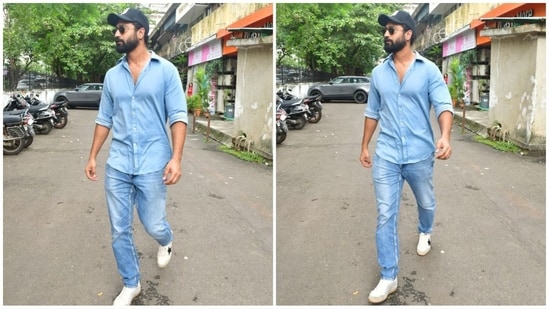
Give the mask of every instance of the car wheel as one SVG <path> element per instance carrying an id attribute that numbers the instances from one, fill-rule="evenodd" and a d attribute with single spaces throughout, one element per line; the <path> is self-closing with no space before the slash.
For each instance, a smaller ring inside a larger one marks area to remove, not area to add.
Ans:
<path id="1" fill-rule="evenodd" d="M 368 94 L 362 91 L 357 91 L 353 96 L 355 102 L 361 104 L 365 103 L 367 102 Z"/>
<path id="2" fill-rule="evenodd" d="M 322 95 L 320 91 L 318 90 L 312 90 L 309 95 L 310 96 L 320 96 L 319 101 L 321 101 L 322 103 L 323 98 L 322 100 Z"/>

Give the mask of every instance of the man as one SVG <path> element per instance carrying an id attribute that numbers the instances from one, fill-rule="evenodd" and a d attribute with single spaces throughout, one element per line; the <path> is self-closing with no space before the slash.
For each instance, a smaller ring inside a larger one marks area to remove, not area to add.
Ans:
<path id="1" fill-rule="evenodd" d="M 177 183 L 181 176 L 181 164 L 188 120 L 185 96 L 177 69 L 174 65 L 147 49 L 149 25 L 148 20 L 142 12 L 136 9 L 127 9 L 121 14 L 109 14 L 107 19 L 109 24 L 116 27 L 113 31 L 117 52 L 126 54 L 106 74 L 89 158 L 85 171 L 88 178 L 93 181 L 99 180 L 96 171 L 96 157 L 109 133 L 112 129 L 112 140 L 110 152 L 105 168 L 105 191 L 111 226 L 113 251 L 124 286 L 121 292 L 114 301 L 114 305 L 130 305 L 133 298 L 139 294 L 141 289 L 138 259 L 132 232 L 133 208 L 135 204 L 139 218 L 148 234 L 158 242 L 157 265 L 162 268 L 171 260 L 173 233 L 166 219 L 166 204 L 167 186 Z M 172 145 L 170 146 L 167 125 L 168 121 L 171 131 Z"/>
<path id="2" fill-rule="evenodd" d="M 397 287 L 399 245 L 397 227 L 400 200 L 404 181 L 408 182 L 417 201 L 419 222 L 418 226 L 419 236 L 417 247 L 418 256 L 426 255 L 431 248 L 430 235 L 432 231 L 435 208 L 435 201 L 432 180 L 434 158 L 445 160 L 451 156 L 450 137 L 453 115 L 450 95 L 438 67 L 410 48 L 415 38 L 415 23 L 408 13 L 401 11 L 392 16 L 380 15 L 378 21 L 384 28 L 384 49 L 390 55 L 373 70 L 368 103 L 365 112 L 365 119 L 360 161 L 363 166 L 372 170 L 378 215 L 376 233 L 376 243 L 378 255 L 378 262 L 381 268 L 381 279 L 368 298 L 371 303 L 382 303 Z M 435 145 L 433 130 L 430 124 L 430 110 L 433 106 L 440 127 L 441 135 Z M 373 159 L 368 147 L 379 121 L 380 130 Z"/>

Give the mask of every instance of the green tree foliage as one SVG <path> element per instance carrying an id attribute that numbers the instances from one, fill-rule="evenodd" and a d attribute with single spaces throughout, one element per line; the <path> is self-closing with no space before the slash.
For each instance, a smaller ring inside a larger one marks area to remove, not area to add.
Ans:
<path id="1" fill-rule="evenodd" d="M 127 4 L 105 3 L 98 4 L 88 3 L 3 3 L 4 18 L 3 39 L 3 48 L 4 64 L 8 64 L 9 80 L 9 89 L 14 88 L 20 76 L 24 74 L 33 63 L 40 62 L 47 66 L 50 73 L 56 76 L 94 82 L 101 82 L 106 71 L 115 64 L 116 60 L 122 56 L 114 50 L 114 39 L 111 31 L 113 27 L 108 24 L 106 20 L 109 13 L 122 11 L 128 7 L 137 7 L 137 4 Z"/>
<path id="2" fill-rule="evenodd" d="M 281 51 L 277 60 L 278 64 L 286 62 L 296 56 L 308 69 L 328 72 L 336 74 L 363 74 L 371 71 L 377 60 L 385 54 L 383 50 L 383 40 L 377 20 L 380 14 L 391 14 L 400 8 L 402 4 L 388 3 L 381 4 L 369 3 L 278 3 L 276 6 L 277 50 Z"/>

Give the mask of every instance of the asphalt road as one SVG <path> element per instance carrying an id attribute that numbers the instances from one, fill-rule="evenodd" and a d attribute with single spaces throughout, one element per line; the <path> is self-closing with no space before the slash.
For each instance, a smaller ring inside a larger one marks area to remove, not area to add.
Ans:
<path id="1" fill-rule="evenodd" d="M 461 129 L 454 125 L 452 137 L 453 156 L 449 161 L 436 161 L 434 178 L 437 203 L 432 251 L 426 257 L 419 257 L 415 251 L 417 240 L 417 212 L 413 195 L 406 184 L 404 189 L 399 222 L 399 234 L 401 245 L 399 284 L 398 290 L 388 298 L 385 304 L 394 305 L 544 305 L 546 301 L 546 166 L 544 157 L 534 157 L 500 152 L 474 141 L 471 133 L 460 133 Z M 340 103 L 324 103 L 323 118 L 318 124 L 308 124 L 302 131 L 290 131 L 284 143 L 277 146 L 276 169 L 276 250 L 276 301 L 278 305 L 366 305 L 368 295 L 379 280 L 375 243 L 376 212 L 371 170 L 363 168 L 358 161 L 364 118 L 364 105 Z"/>
<path id="2" fill-rule="evenodd" d="M 71 109 L 68 124 L 63 130 L 52 130 L 51 134 L 36 136 L 33 144 L 18 156 L 3 156 L 3 305 L 110 305 L 122 287 L 110 245 L 110 229 L 103 190 L 104 165 L 108 152 L 108 141 L 104 146 L 98 160 L 99 182 L 88 181 L 83 171 L 86 164 L 97 110 Z M 180 182 L 168 189 L 168 219 L 174 230 L 174 257 L 165 269 L 156 268 L 157 243 L 145 233 L 136 215 L 134 220 L 135 238 L 140 259 L 143 291 L 132 303 L 139 305 L 271 305 L 273 301 L 273 182 L 272 167 L 245 162 L 219 151 L 215 142 L 206 143 L 203 136 L 190 133 L 190 128 L 182 162 L 184 176 Z"/>

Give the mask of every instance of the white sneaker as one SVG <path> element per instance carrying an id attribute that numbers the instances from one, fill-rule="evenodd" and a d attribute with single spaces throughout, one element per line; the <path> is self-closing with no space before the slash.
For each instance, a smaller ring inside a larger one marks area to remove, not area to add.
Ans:
<path id="1" fill-rule="evenodd" d="M 380 303 L 386 300 L 389 295 L 390 294 L 396 291 L 397 287 L 397 277 L 393 280 L 381 279 L 375 289 L 370 292 L 368 299 L 370 302 L 375 304 Z"/>
<path id="2" fill-rule="evenodd" d="M 158 252 L 157 255 L 157 263 L 158 267 L 163 268 L 167 266 L 171 259 L 172 251 L 172 243 L 171 241 L 168 245 L 164 246 L 159 246 Z"/>
<path id="3" fill-rule="evenodd" d="M 418 242 L 417 247 L 417 254 L 421 256 L 428 254 L 431 249 L 431 241 L 430 234 L 420 233 Z"/>
<path id="4" fill-rule="evenodd" d="M 140 293 L 141 289 L 140 281 L 139 283 L 138 281 L 138 286 L 134 288 L 124 287 L 120 293 L 116 298 L 113 303 L 113 306 L 127 306 L 131 305 L 132 300 Z"/>

